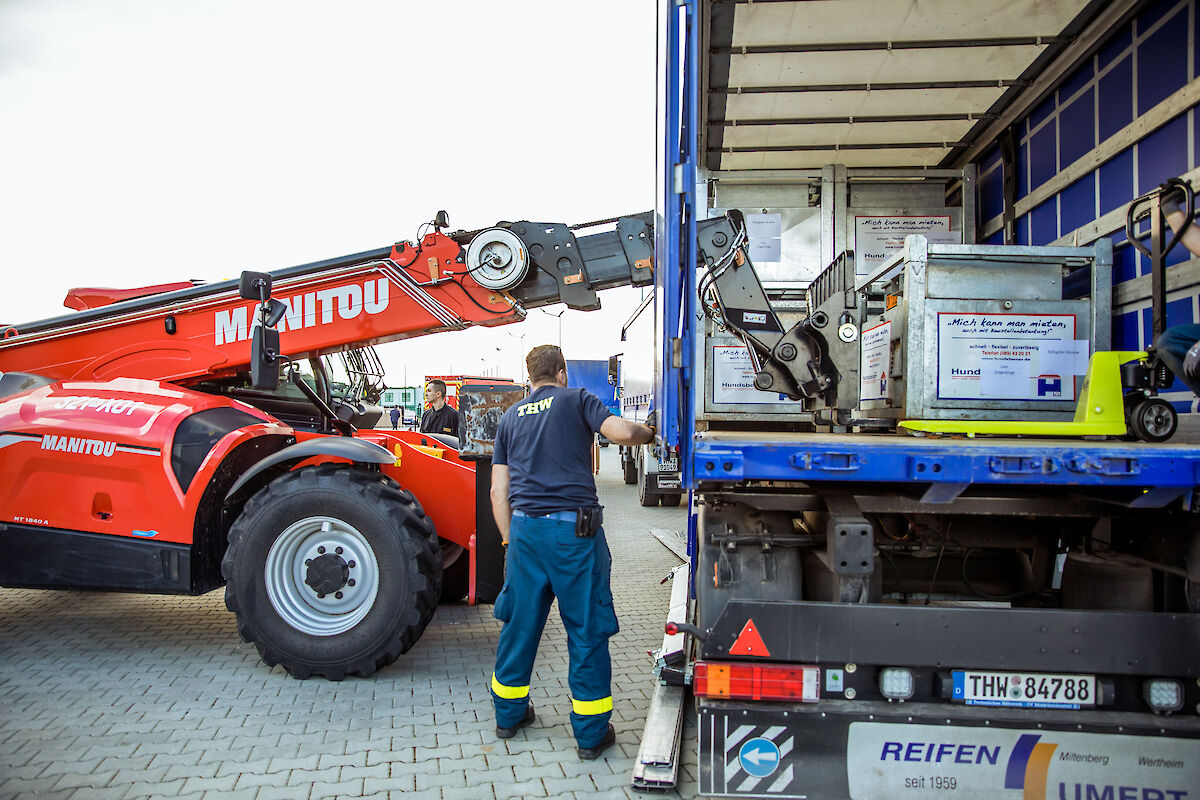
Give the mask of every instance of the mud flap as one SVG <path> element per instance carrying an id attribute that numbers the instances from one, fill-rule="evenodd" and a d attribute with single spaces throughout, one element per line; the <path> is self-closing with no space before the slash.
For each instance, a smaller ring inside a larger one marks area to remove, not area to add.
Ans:
<path id="1" fill-rule="evenodd" d="M 920 704 L 895 705 L 833 701 L 808 706 L 702 701 L 699 707 L 699 789 L 703 796 L 872 800 L 903 797 L 950 797 L 960 800 L 1012 797 L 1016 800 L 1082 800 L 1089 798 L 1177 800 L 1191 796 L 1200 781 L 1200 726 L 1195 719 L 1158 717 L 1168 728 L 1157 727 L 1151 715 L 1081 712 L 1051 721 L 1047 715 Z"/>

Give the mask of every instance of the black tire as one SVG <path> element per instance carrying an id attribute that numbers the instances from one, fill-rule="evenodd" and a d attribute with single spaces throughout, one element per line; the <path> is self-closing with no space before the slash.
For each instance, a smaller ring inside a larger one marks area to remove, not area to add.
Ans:
<path id="1" fill-rule="evenodd" d="M 621 453 L 622 463 L 623 480 L 626 485 L 633 485 L 637 483 L 638 479 L 637 468 L 635 460 L 631 453 L 627 458 L 624 452 Z"/>
<path id="2" fill-rule="evenodd" d="M 1178 426 L 1178 417 L 1173 407 L 1166 401 L 1156 396 L 1141 401 L 1134 405 L 1129 412 L 1129 431 L 1141 441 L 1152 442 L 1164 442 L 1173 435 Z"/>
<path id="3" fill-rule="evenodd" d="M 442 572 L 442 589 L 440 599 L 440 603 L 455 603 L 467 596 L 469 588 L 469 551 L 461 546 L 447 540 L 441 540 Z"/>
<path id="4" fill-rule="evenodd" d="M 665 493 L 660 496 L 661 505 L 665 507 L 677 507 L 681 505 L 682 495 L 674 493 Z"/>
<path id="5" fill-rule="evenodd" d="M 644 459 L 639 456 L 638 461 L 637 480 L 639 504 L 643 507 L 650 507 L 657 506 L 660 495 L 648 487 L 651 478 L 645 473 Z"/>
<path id="6" fill-rule="evenodd" d="M 434 614 L 441 591 L 441 556 L 435 529 L 416 499 L 391 479 L 374 472 L 327 464 L 290 472 L 278 478 L 252 496 L 230 530 L 230 543 L 222 561 L 227 607 L 236 615 L 239 634 L 254 645 L 267 665 L 280 664 L 293 677 L 304 679 L 316 674 L 335 681 L 348 675 L 366 676 L 397 659 L 417 641 Z M 311 566 L 316 559 L 324 566 L 320 574 Z"/>

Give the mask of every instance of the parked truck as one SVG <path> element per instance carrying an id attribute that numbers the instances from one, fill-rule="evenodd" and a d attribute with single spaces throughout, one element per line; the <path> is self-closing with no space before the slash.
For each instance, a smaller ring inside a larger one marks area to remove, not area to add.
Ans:
<path id="1" fill-rule="evenodd" d="M 676 447 L 690 500 L 688 585 L 676 591 L 634 784 L 646 789 L 671 786 L 686 684 L 698 710 L 700 794 L 731 797 L 888 798 L 1186 798 L 1200 787 L 1200 541 L 1194 494 L 1200 479 L 1200 449 L 1172 421 L 1194 401 L 1148 350 L 1163 325 L 1196 320 L 1196 262 L 1170 244 L 1157 184 L 1179 174 L 1190 187 L 1197 176 L 1190 136 L 1198 100 L 1191 38 L 1196 2 L 827 3 L 682 1 L 660 4 L 660 190 L 656 252 L 661 336 L 653 397 L 663 446 Z"/>
<path id="2" fill-rule="evenodd" d="M 647 292 L 620 330 L 620 341 L 625 344 L 623 352 L 610 358 L 607 377 L 617 388 L 620 415 L 637 422 L 647 423 L 653 408 L 653 388 L 657 379 L 655 354 L 661 338 L 654 292 Z M 636 485 L 639 502 L 643 507 L 680 505 L 685 493 L 680 478 L 679 463 L 676 450 L 656 441 L 640 446 L 620 446 L 619 456 L 624 482 L 629 485 Z"/>
<path id="3" fill-rule="evenodd" d="M 596 395 L 610 412 L 619 414 L 616 388 L 609 380 L 607 361 L 601 360 L 567 359 L 568 387 L 581 387 Z M 610 441 L 602 435 L 597 433 L 596 438 L 600 447 L 609 447 Z"/>

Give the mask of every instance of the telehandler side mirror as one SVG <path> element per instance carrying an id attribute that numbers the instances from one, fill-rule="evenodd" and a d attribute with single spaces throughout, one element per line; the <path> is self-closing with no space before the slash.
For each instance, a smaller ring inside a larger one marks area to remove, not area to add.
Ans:
<path id="1" fill-rule="evenodd" d="M 275 327 L 289 307 L 284 303 L 270 297 L 272 278 L 266 273 L 243 271 L 239 281 L 239 294 L 241 298 L 260 302 L 256 309 L 258 318 L 252 324 L 250 374 L 252 388 L 273 392 L 279 385 L 280 343 L 279 332 Z"/>
<path id="2" fill-rule="evenodd" d="M 251 349 L 251 386 L 256 389 L 272 391 L 279 387 L 279 333 L 277 329 L 258 325 L 258 334 L 252 338 Z"/>
<path id="3" fill-rule="evenodd" d="M 608 360 L 608 383 L 613 386 L 617 386 L 619 377 L 619 355 L 613 355 Z"/>
<path id="4" fill-rule="evenodd" d="M 272 278 L 270 274 L 266 273 L 247 271 L 243 271 L 240 276 L 239 287 L 239 294 L 242 299 L 258 301 L 265 303 L 270 296 L 272 285 Z"/>

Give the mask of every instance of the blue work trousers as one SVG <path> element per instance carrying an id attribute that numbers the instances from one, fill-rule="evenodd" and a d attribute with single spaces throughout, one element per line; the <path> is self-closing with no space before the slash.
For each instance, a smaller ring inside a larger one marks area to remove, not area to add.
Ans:
<path id="1" fill-rule="evenodd" d="M 579 747 L 595 748 L 605 736 L 612 710 L 611 665 L 607 640 L 619 630 L 610 587 L 611 557 L 602 528 L 592 537 L 577 537 L 574 522 L 550 518 L 514 515 L 510 531 L 505 584 L 495 604 L 494 616 L 504 623 L 499 639 L 492 687 L 497 727 L 515 727 L 525 714 L 533 665 L 552 601 L 557 597 L 561 619 L 567 635 L 569 658 L 569 684 L 572 696 L 571 724 Z"/>
<path id="2" fill-rule="evenodd" d="M 1200 382 L 1185 376 L 1182 363 L 1189 349 L 1200 340 L 1200 324 L 1184 324 L 1167 328 L 1158 338 L 1155 343 L 1160 359 L 1167 365 L 1177 378 L 1196 394 L 1200 396 Z"/>

